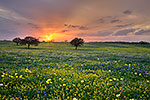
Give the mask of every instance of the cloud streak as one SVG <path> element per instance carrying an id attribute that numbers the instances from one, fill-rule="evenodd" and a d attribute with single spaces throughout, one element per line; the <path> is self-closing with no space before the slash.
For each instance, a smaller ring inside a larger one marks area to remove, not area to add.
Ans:
<path id="1" fill-rule="evenodd" d="M 137 32 L 136 31 L 135 35 L 150 35 L 150 30 L 141 30 Z"/>
<path id="2" fill-rule="evenodd" d="M 99 37 L 103 37 L 111 35 L 113 32 L 102 32 L 100 31 L 96 33 L 79 33 L 76 35 L 81 36 L 83 37 L 84 36 L 89 36 L 96 37 L 94 36 Z"/>
<path id="3" fill-rule="evenodd" d="M 133 13 L 132 12 L 131 10 L 127 10 L 122 13 L 129 15 Z"/>
<path id="4" fill-rule="evenodd" d="M 135 31 L 135 29 L 124 29 L 126 30 L 121 30 L 115 33 L 114 35 L 117 36 L 121 36 L 128 35 L 130 33 Z"/>

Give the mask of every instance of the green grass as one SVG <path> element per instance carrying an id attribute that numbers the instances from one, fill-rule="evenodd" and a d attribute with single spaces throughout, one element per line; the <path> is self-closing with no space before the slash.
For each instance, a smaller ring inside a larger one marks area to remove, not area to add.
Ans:
<path id="1" fill-rule="evenodd" d="M 88 100 L 92 99 L 96 100 L 109 99 L 127 99 L 125 100 L 134 99 L 140 100 L 145 99 L 149 99 L 150 91 L 150 45 L 132 44 L 93 43 L 86 43 L 81 47 L 76 50 L 68 43 L 40 43 L 39 46 L 33 46 L 29 49 L 27 49 L 27 46 L 18 46 L 11 42 L 6 42 L 0 41 L 0 84 L 4 84 L 0 86 L 0 99 L 8 99 L 12 98 L 21 99 L 55 99 L 70 100 L 75 99 Z"/>

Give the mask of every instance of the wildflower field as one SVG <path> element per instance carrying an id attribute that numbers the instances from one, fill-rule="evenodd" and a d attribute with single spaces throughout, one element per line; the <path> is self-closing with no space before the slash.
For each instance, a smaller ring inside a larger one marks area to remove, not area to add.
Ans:
<path id="1" fill-rule="evenodd" d="M 18 46 L 11 42 L 2 42 L 1 40 L 0 45 L 0 99 L 5 100 L 15 99 L 20 100 L 69 100 L 106 100 L 104 99 L 113 100 L 113 99 L 120 100 L 146 100 L 150 99 L 150 45 L 130 44 L 120 44 L 98 43 L 86 43 L 76 51 L 69 43 L 41 43 L 38 47 L 33 46 L 29 49 L 25 46 Z"/>

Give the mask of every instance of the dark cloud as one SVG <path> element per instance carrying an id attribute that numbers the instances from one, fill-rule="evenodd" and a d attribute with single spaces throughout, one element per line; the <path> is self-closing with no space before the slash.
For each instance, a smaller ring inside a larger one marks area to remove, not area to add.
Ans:
<path id="1" fill-rule="evenodd" d="M 26 24 L 32 27 L 32 28 L 39 29 L 40 27 L 39 26 L 32 23 L 28 23 Z"/>
<path id="2" fill-rule="evenodd" d="M 103 24 L 106 23 L 104 24 L 111 23 L 117 23 L 122 21 L 118 18 L 120 17 L 114 16 L 107 16 L 103 17 L 93 22 L 98 24 L 101 23 L 99 24 Z"/>
<path id="3" fill-rule="evenodd" d="M 107 36 L 112 34 L 114 32 L 101 32 L 101 31 L 97 33 L 99 37 L 100 36 Z"/>
<path id="4" fill-rule="evenodd" d="M 102 18 L 97 21 L 99 23 L 104 23 L 106 21 Z"/>
<path id="5" fill-rule="evenodd" d="M 96 33 L 79 33 L 78 36 L 95 36 L 102 37 L 111 35 L 113 32 L 102 32 L 100 31 Z"/>
<path id="6" fill-rule="evenodd" d="M 64 26 L 69 26 L 66 24 L 64 24 Z"/>
<path id="7" fill-rule="evenodd" d="M 68 25 L 67 24 L 68 28 L 77 28 L 81 26 L 77 25 L 70 25 L 72 24 Z"/>
<path id="8" fill-rule="evenodd" d="M 121 28 L 123 27 L 126 27 L 134 24 L 133 23 L 129 24 L 119 25 L 115 26 Z"/>
<path id="9" fill-rule="evenodd" d="M 110 23 L 116 23 L 121 21 L 118 19 L 114 19 L 110 21 L 112 22 Z"/>
<path id="10" fill-rule="evenodd" d="M 103 17 L 93 22 L 96 23 L 103 23 L 107 22 L 111 20 L 115 20 L 116 16 L 107 16 Z"/>
<path id="11" fill-rule="evenodd" d="M 114 35 L 117 36 L 121 36 L 128 35 L 130 33 L 135 31 L 135 29 L 124 29 L 126 30 L 121 30 L 115 33 Z"/>
<path id="12" fill-rule="evenodd" d="M 79 29 L 82 30 L 87 30 L 89 28 L 85 26 L 80 26 Z"/>
<path id="13" fill-rule="evenodd" d="M 137 32 L 136 31 L 135 35 L 150 35 L 150 30 L 141 30 Z"/>
<path id="14" fill-rule="evenodd" d="M 132 12 L 131 10 L 127 10 L 123 12 L 123 13 L 128 15 L 133 13 Z"/>
<path id="15" fill-rule="evenodd" d="M 78 28 L 80 30 L 87 30 L 88 28 L 89 27 L 77 25 L 73 25 L 69 24 L 71 25 L 65 24 L 63 25 L 66 26 L 69 28 Z"/>
<path id="16" fill-rule="evenodd" d="M 78 33 L 77 36 L 86 36 L 90 33 Z"/>
<path id="17" fill-rule="evenodd" d="M 69 31 L 67 30 L 63 30 L 60 32 L 64 32 L 62 33 Z"/>

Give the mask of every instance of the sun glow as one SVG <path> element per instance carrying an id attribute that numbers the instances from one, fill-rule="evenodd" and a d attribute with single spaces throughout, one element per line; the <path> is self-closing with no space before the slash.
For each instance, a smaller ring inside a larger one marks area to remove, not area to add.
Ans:
<path id="1" fill-rule="evenodd" d="M 45 32 L 45 34 L 43 33 L 44 34 L 39 34 L 40 38 L 41 41 L 50 42 L 57 42 L 55 41 L 60 42 L 64 42 L 66 40 L 71 41 L 68 39 L 71 39 L 75 36 L 70 35 L 66 35 L 61 33 L 53 33 Z M 46 35 L 46 33 L 47 33 L 47 34 Z"/>
<path id="2" fill-rule="evenodd" d="M 48 42 L 53 40 L 53 36 L 51 35 L 47 35 L 46 37 L 45 35 L 44 41 Z"/>

